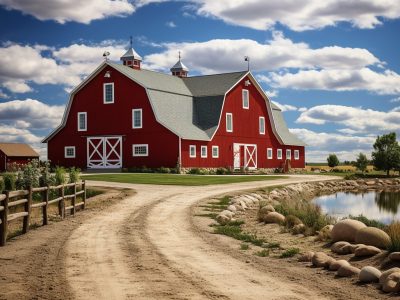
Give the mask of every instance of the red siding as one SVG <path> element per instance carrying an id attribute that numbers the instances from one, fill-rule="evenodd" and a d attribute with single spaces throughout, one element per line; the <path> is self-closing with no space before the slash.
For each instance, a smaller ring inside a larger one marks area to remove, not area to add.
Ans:
<path id="1" fill-rule="evenodd" d="M 5 154 L 1 151 L 0 152 L 0 172 L 2 172 L 6 170 L 6 158 Z"/>
<path id="2" fill-rule="evenodd" d="M 132 81 L 114 69 L 107 66 L 75 95 L 65 127 L 48 142 L 48 157 L 54 165 L 71 166 L 87 168 L 87 136 L 94 136 L 121 135 L 123 142 L 123 167 L 139 167 L 143 166 L 152 167 L 172 167 L 176 166 L 179 154 L 179 138 L 156 121 L 146 93 L 145 89 Z M 103 104 L 103 86 L 104 82 L 114 82 L 114 104 Z M 149 157 L 132 157 L 132 144 L 149 144 Z M 139 129 L 132 129 L 132 112 L 133 108 L 141 108 L 143 115 L 143 127 Z M 77 112 L 87 112 L 87 131 L 77 131 Z M 64 158 L 64 146 L 76 146 L 76 158 Z M 111 78 L 104 78 L 104 72 L 111 71 Z"/>
<path id="3" fill-rule="evenodd" d="M 18 165 L 16 166 L 21 166 L 26 164 L 30 162 L 30 161 L 34 159 L 38 159 L 38 157 L 7 157 L 4 153 L 0 151 L 0 172 L 10 170 L 10 167 L 14 164 Z"/>
<path id="4" fill-rule="evenodd" d="M 278 168 L 283 166 L 287 148 L 292 150 L 291 168 L 304 168 L 305 164 L 304 147 L 300 146 L 289 146 L 281 145 L 273 133 L 271 126 L 271 122 L 268 115 L 265 100 L 254 85 L 245 86 L 245 82 L 249 78 L 245 78 L 228 93 L 225 100 L 220 125 L 212 141 L 208 142 L 200 141 L 182 140 L 182 166 L 187 167 L 233 167 L 233 143 L 253 144 L 257 144 L 257 168 Z M 242 89 L 248 89 L 250 101 L 249 109 L 242 108 Z M 232 113 L 233 117 L 233 132 L 226 132 L 226 113 Z M 259 116 L 265 117 L 266 130 L 264 135 L 259 134 Z M 200 153 L 200 145 L 207 145 L 208 150 L 208 154 L 207 158 L 201 158 Z M 196 145 L 196 158 L 189 158 L 189 145 Z M 219 158 L 212 158 L 212 145 L 219 146 Z M 273 159 L 267 159 L 267 148 L 273 148 Z M 283 153 L 282 161 L 277 159 L 277 149 L 282 149 Z M 299 150 L 300 153 L 299 160 L 294 160 L 294 150 Z"/>

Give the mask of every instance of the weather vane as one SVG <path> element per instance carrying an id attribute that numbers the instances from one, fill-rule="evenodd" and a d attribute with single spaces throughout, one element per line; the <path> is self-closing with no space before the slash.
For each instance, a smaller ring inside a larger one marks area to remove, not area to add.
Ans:
<path id="1" fill-rule="evenodd" d="M 247 69 L 249 72 L 250 68 L 250 57 L 249 56 L 245 56 L 244 59 L 244 61 L 248 62 L 247 63 Z"/>

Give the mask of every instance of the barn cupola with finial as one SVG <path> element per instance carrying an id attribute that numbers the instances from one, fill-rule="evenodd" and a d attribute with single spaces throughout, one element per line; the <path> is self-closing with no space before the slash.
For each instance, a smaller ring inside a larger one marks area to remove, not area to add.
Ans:
<path id="1" fill-rule="evenodd" d="M 182 62 L 181 59 L 181 55 L 179 51 L 179 58 L 178 62 L 169 70 L 171 71 L 173 76 L 177 76 L 183 78 L 183 77 L 187 77 L 189 70 Z"/>
<path id="2" fill-rule="evenodd" d="M 120 58 L 123 63 L 123 65 L 130 67 L 134 69 L 140 70 L 141 66 L 141 63 L 142 59 L 139 55 L 133 48 L 132 43 L 133 45 L 132 38 L 131 36 L 130 38 L 130 46 L 124 55 Z"/>

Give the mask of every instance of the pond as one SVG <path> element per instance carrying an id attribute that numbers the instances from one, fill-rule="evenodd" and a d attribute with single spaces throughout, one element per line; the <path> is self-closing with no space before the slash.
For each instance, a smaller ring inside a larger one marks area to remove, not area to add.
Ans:
<path id="1" fill-rule="evenodd" d="M 389 224 L 393 221 L 400 221 L 400 192 L 388 191 L 368 191 L 359 193 L 349 192 L 340 192 L 330 195 L 320 196 L 314 199 L 314 203 L 320 206 L 323 212 L 340 219 L 349 216 L 347 215 L 359 216 L 361 214 L 369 219 L 373 219 L 381 222 L 385 224 Z"/>

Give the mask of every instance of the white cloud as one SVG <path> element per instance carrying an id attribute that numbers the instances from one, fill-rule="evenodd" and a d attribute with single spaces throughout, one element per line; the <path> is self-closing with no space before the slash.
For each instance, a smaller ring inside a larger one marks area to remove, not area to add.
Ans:
<path id="1" fill-rule="evenodd" d="M 306 160 L 309 162 L 321 162 L 326 161 L 327 156 L 331 153 L 336 153 L 341 161 L 348 160 L 354 160 L 359 153 L 362 152 L 368 154 L 372 151 L 372 146 L 376 138 L 375 136 L 349 135 L 344 135 L 336 133 L 316 132 L 302 128 L 289 129 L 290 131 L 297 136 L 307 144 L 306 155 Z"/>
<path id="2" fill-rule="evenodd" d="M 48 105 L 37 100 L 29 99 L 24 100 L 16 100 L 0 103 L 0 120 L 4 123 L 12 124 L 15 128 L 43 129 L 54 128 L 60 124 L 64 110 L 64 106 Z"/>
<path id="3" fill-rule="evenodd" d="M 29 85 L 32 82 L 38 84 L 60 84 L 70 88 L 80 83 L 84 77 L 91 73 L 103 59 L 102 55 L 105 50 L 109 50 L 111 54 L 110 59 L 117 60 L 125 51 L 125 45 L 119 42 L 113 41 L 105 41 L 99 44 L 88 45 L 80 44 L 75 44 L 57 49 L 50 48 L 44 45 L 24 46 L 8 43 L 4 47 L 0 48 L 0 66 L 0 85 L 12 92 L 17 93 L 25 93 L 33 90 Z"/>
<path id="4" fill-rule="evenodd" d="M 6 93 L 5 94 L 1 88 L 0 91 L 0 99 L 3 98 L 4 99 L 8 99 L 9 97 Z"/>
<path id="5" fill-rule="evenodd" d="M 271 40 L 264 44 L 248 39 L 233 40 L 229 39 L 215 39 L 203 42 L 169 43 L 163 44 L 165 51 L 159 53 L 147 55 L 143 61 L 151 68 L 156 69 L 167 70 L 176 62 L 177 50 L 182 51 L 184 62 L 191 68 L 206 73 L 243 70 L 247 68 L 247 64 L 244 60 L 244 55 L 250 56 L 251 69 L 254 71 L 274 70 L 282 68 L 329 68 L 333 67 L 341 69 L 356 69 L 371 65 L 380 65 L 383 63 L 366 49 L 329 46 L 321 48 L 313 49 L 306 43 L 296 43 L 289 39 L 283 36 L 282 32 L 274 32 Z M 262 79 L 267 80 L 268 77 L 260 75 Z"/>
<path id="6" fill-rule="evenodd" d="M 267 90 L 265 91 L 264 91 L 268 97 L 270 99 L 278 96 L 279 92 L 278 90 Z"/>
<path id="7" fill-rule="evenodd" d="M 378 132 L 386 133 L 390 131 L 394 131 L 400 133 L 400 111 L 388 111 L 390 112 L 377 111 L 370 109 L 365 109 L 347 106 L 335 105 L 320 105 L 311 108 L 301 114 L 296 122 L 299 123 L 305 123 L 322 125 L 328 123 L 334 123 L 345 126 L 350 129 L 354 130 L 357 132 L 371 132 L 380 133 Z"/>
<path id="8" fill-rule="evenodd" d="M 282 104 L 276 101 L 271 101 L 280 108 L 283 112 L 288 111 L 297 111 L 298 109 L 298 107 L 292 105 L 286 104 Z"/>
<path id="9" fill-rule="evenodd" d="M 174 28 L 178 26 L 172 21 L 168 21 L 170 22 L 166 22 L 166 26 L 172 28 Z"/>
<path id="10" fill-rule="evenodd" d="M 365 68 L 348 70 L 340 69 L 306 70 L 301 70 L 296 73 L 271 73 L 269 80 L 272 86 L 276 88 L 311 89 L 321 90 L 344 91 L 365 90 L 381 94 L 400 94 L 400 75 L 395 72 L 390 70 L 386 70 L 383 72 L 378 72 L 374 71 L 369 68 L 363 67 Z"/>
<path id="11" fill-rule="evenodd" d="M 395 103 L 400 102 L 400 97 L 397 97 L 392 99 L 391 98 L 390 103 Z"/>
<path id="12" fill-rule="evenodd" d="M 123 17 L 132 14 L 135 10 L 134 5 L 127 0 L 87 0 L 83 1 L 79 0 L 54 0 L 50 1 L 46 0 L 37 0 L 33 1 L 19 0 L 0 0 L 0 5 L 2 5 L 8 9 L 18 10 L 25 14 L 29 14 L 40 20 L 54 20 L 62 24 L 71 21 L 88 24 L 92 21 L 102 19 L 109 17 Z"/>
<path id="13" fill-rule="evenodd" d="M 373 28 L 381 24 L 380 17 L 388 19 L 395 19 L 400 17 L 400 2 L 396 0 L 360 0 L 356 1 L 336 0 L 324 0 L 326 1 L 314 0 L 297 1 L 289 0 L 234 0 L 191 0 L 197 5 L 193 7 L 199 15 L 220 19 L 229 24 L 243 26 L 261 30 L 270 29 L 279 23 L 284 25 L 293 30 L 298 31 L 310 30 L 323 28 L 327 26 L 334 26 L 341 22 L 350 22 L 354 27 L 363 28 Z"/>

